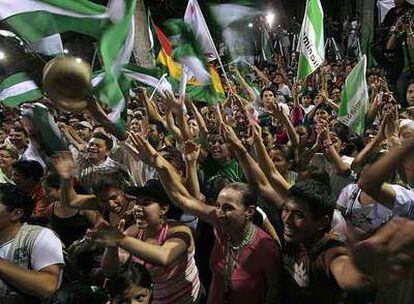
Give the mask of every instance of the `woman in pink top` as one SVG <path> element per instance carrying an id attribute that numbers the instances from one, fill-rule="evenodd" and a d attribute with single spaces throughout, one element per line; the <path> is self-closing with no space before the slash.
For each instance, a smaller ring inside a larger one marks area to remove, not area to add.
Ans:
<path id="1" fill-rule="evenodd" d="M 151 304 L 192 303 L 198 303 L 201 295 L 201 288 L 197 269 L 194 258 L 194 240 L 190 228 L 178 222 L 165 220 L 164 216 L 168 210 L 169 200 L 158 180 L 149 180 L 144 187 L 138 188 L 134 187 L 124 190 L 130 201 L 135 201 L 136 205 L 133 209 L 136 224 L 131 226 L 123 233 L 113 227 L 106 227 L 95 233 L 95 240 L 107 247 L 102 260 L 102 267 L 107 277 L 112 277 L 119 271 L 121 264 L 126 262 L 130 259 L 134 262 L 142 264 L 149 272 L 153 283 Z M 125 221 L 121 220 L 121 226 Z"/>
<path id="2" fill-rule="evenodd" d="M 218 195 L 216 206 L 207 205 L 191 195 L 184 186 L 175 168 L 152 148 L 148 142 L 142 136 L 138 136 L 138 143 L 137 148 L 143 160 L 156 169 L 165 190 L 175 205 L 207 222 L 215 226 L 215 243 L 211 258 L 211 265 L 213 276 L 208 299 L 209 304 L 233 303 L 242 304 L 256 304 L 279 303 L 281 296 L 279 291 L 280 287 L 281 265 L 279 248 L 275 241 L 251 221 L 256 209 L 257 196 L 252 192 L 247 184 L 235 183 L 226 186 Z"/>

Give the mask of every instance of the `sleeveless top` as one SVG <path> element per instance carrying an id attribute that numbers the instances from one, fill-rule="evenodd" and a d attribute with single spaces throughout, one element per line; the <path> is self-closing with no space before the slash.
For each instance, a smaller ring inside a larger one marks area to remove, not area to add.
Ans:
<path id="1" fill-rule="evenodd" d="M 191 253 L 186 253 L 171 264 L 171 265 L 164 267 L 153 265 L 136 257 L 132 257 L 132 261 L 143 264 L 145 268 L 149 271 L 153 284 L 153 296 L 151 304 L 172 304 L 197 303 L 201 288 L 198 271 L 195 263 L 194 254 L 194 249 Z M 169 227 L 168 222 L 162 226 L 162 227 L 157 238 L 156 244 L 160 246 L 164 244 L 167 238 Z M 143 241 L 144 235 L 144 231 L 140 230 L 137 235 L 136 238 Z"/>
<path id="2" fill-rule="evenodd" d="M 90 226 L 90 224 L 85 216 L 81 215 L 79 212 L 75 215 L 70 217 L 65 218 L 61 218 L 55 215 L 54 208 L 54 203 L 52 207 L 50 222 L 51 227 L 57 234 L 62 241 L 66 247 L 70 246 L 73 242 L 84 237 L 86 231 Z"/>

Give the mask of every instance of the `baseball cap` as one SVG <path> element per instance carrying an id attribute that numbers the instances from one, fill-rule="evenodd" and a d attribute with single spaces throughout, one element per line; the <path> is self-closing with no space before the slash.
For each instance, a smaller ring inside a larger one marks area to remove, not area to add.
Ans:
<path id="1" fill-rule="evenodd" d="M 149 179 L 143 187 L 129 187 L 124 190 L 124 194 L 130 195 L 137 198 L 143 197 L 148 198 L 162 205 L 169 205 L 171 202 L 162 185 L 160 181 L 156 179 Z"/>
<path id="2" fill-rule="evenodd" d="M 89 122 L 85 121 L 81 121 L 82 122 L 78 122 L 76 125 L 77 127 L 79 126 L 83 126 L 81 127 L 87 128 L 91 130 L 93 130 L 93 127 Z"/>

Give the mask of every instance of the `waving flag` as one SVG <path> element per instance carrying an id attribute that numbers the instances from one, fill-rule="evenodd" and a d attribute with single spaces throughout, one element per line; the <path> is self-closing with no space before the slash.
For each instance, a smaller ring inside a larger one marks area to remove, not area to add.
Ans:
<path id="1" fill-rule="evenodd" d="M 149 35 L 152 46 L 153 54 L 158 66 L 169 74 L 168 80 L 176 92 L 179 88 L 179 84 L 183 75 L 183 68 L 182 64 L 173 59 L 173 46 L 171 42 L 161 29 L 155 25 L 149 14 Z M 209 73 L 211 80 L 207 85 L 199 82 L 193 77 L 187 81 L 186 92 L 189 96 L 195 100 L 205 102 L 209 104 L 222 103 L 225 99 L 225 95 L 219 75 L 213 66 L 207 65 L 205 68 Z"/>
<path id="2" fill-rule="evenodd" d="M 367 59 L 365 54 L 350 73 L 346 79 L 344 88 L 342 94 L 340 108 L 338 115 L 340 121 L 350 127 L 356 133 L 360 134 L 364 131 L 365 125 L 365 116 L 367 112 L 369 99 L 367 82 L 366 81 L 366 73 Z"/>
<path id="3" fill-rule="evenodd" d="M 20 0 L 16 1 L 0 0 L 0 20 L 12 28 L 18 35 L 31 44 L 46 52 L 54 52 L 59 46 L 56 34 L 71 31 L 91 36 L 97 39 L 100 45 L 100 50 L 104 64 L 104 76 L 96 88 L 95 92 L 99 98 L 117 113 L 125 107 L 125 97 L 129 89 L 129 81 L 121 72 L 122 65 L 128 63 L 132 52 L 134 36 L 133 16 L 136 0 L 118 0 L 110 1 L 109 6 L 105 7 L 86 0 Z M 120 115 L 113 115 L 116 119 Z"/>
<path id="4" fill-rule="evenodd" d="M 301 30 L 299 37 L 298 49 L 299 55 L 299 62 L 297 78 L 298 80 L 303 79 L 314 72 L 324 61 L 325 55 L 324 26 L 324 22 L 323 20 L 324 16 L 321 4 L 319 0 L 307 0 L 306 8 Z"/>
<path id="5" fill-rule="evenodd" d="M 43 94 L 40 89 L 27 73 L 21 72 L 10 76 L 3 80 L 0 84 L 0 103 L 6 106 L 11 107 L 16 107 L 23 103 L 37 100 L 42 98 Z"/>
<path id="6" fill-rule="evenodd" d="M 184 21 L 189 24 L 190 24 L 195 34 L 196 38 L 202 46 L 205 55 L 208 61 L 211 61 L 219 58 L 218 53 L 216 48 L 203 15 L 197 0 L 189 0 L 185 13 L 184 17 Z"/>

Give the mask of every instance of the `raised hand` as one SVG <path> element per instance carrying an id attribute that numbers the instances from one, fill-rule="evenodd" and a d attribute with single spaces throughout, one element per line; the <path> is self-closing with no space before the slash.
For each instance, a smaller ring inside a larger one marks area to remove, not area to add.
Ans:
<path id="1" fill-rule="evenodd" d="M 89 233 L 95 243 L 101 246 L 113 248 L 119 247 L 123 239 L 124 239 L 125 221 L 123 218 L 119 223 L 117 227 L 106 225 L 101 225 L 96 231 Z"/>
<path id="2" fill-rule="evenodd" d="M 251 129 L 253 140 L 257 141 L 258 140 L 262 140 L 262 129 L 259 124 L 255 123 L 252 123 L 251 125 Z"/>
<path id="3" fill-rule="evenodd" d="M 175 96 L 171 93 L 166 91 L 162 99 L 164 101 L 167 108 L 168 109 L 173 113 L 176 115 L 182 113 L 183 107 L 183 101 L 184 100 L 175 98 Z"/>
<path id="4" fill-rule="evenodd" d="M 145 163 L 156 168 L 158 164 L 157 159 L 159 155 L 157 151 L 152 147 L 148 141 L 142 134 L 134 133 L 129 132 L 129 137 L 132 143 L 139 153 L 139 158 Z"/>
<path id="5" fill-rule="evenodd" d="M 278 104 L 277 103 L 273 103 L 269 105 L 269 109 L 274 117 L 280 121 L 282 121 L 287 118 L 284 112 L 282 107 Z"/>
<path id="6" fill-rule="evenodd" d="M 200 150 L 200 145 L 197 144 L 190 140 L 187 140 L 184 144 L 184 151 L 183 155 L 185 160 L 188 162 L 197 162 L 199 158 L 201 149 Z"/>
<path id="7" fill-rule="evenodd" d="M 53 159 L 53 163 L 56 170 L 61 179 L 70 179 L 74 177 L 75 175 L 76 169 L 76 165 L 71 153 L 68 151 L 63 151 L 65 152 L 60 152 L 55 155 Z"/>
<path id="8" fill-rule="evenodd" d="M 222 129 L 224 137 L 226 140 L 234 149 L 239 150 L 243 150 L 244 148 L 242 141 L 239 139 L 232 127 L 228 125 L 223 123 L 222 125 Z"/>

